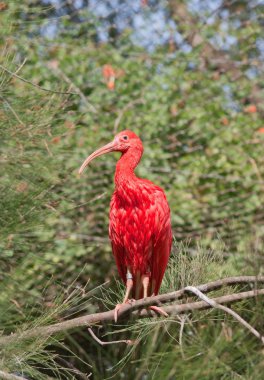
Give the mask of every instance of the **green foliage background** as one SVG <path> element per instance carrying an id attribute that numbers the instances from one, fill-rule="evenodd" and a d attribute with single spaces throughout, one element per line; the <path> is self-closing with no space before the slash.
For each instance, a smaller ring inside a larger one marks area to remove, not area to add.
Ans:
<path id="1" fill-rule="evenodd" d="M 263 48 L 263 3 L 251 1 L 236 1 L 218 8 L 211 23 L 207 21 L 214 15 L 206 11 L 199 14 L 192 10 L 190 1 L 143 2 L 136 12 L 148 19 L 156 9 L 164 9 L 175 22 L 183 41 L 178 44 L 170 39 L 151 51 L 133 43 L 133 29 L 126 28 L 103 43 L 98 41 L 98 30 L 105 20 L 97 17 L 86 7 L 76 10 L 73 1 L 63 5 L 67 9 L 58 18 L 55 7 L 36 1 L 1 2 L 0 23 L 0 95 L 1 159 L 2 173 L 0 205 L 1 214 L 0 273 L 3 290 L 0 297 L 2 332 L 8 333 L 18 328 L 26 328 L 29 323 L 41 324 L 72 315 L 72 305 L 59 306 L 67 296 L 66 289 L 82 289 L 88 281 L 88 290 L 110 280 L 110 288 L 117 289 L 113 279 L 117 275 L 108 239 L 108 207 L 113 189 L 113 173 L 118 154 L 100 158 L 79 179 L 77 170 L 84 158 L 96 148 L 111 140 L 115 133 L 123 129 L 131 129 L 140 135 L 144 143 L 145 152 L 137 172 L 139 176 L 147 177 L 165 189 L 172 212 L 174 239 L 184 245 L 174 247 L 174 254 L 182 258 L 180 264 L 172 259 L 172 270 L 164 282 L 163 291 L 232 274 L 263 274 L 262 240 L 264 232 L 263 191 Z M 110 376 L 143 379 L 175 378 L 220 379 L 234 378 L 259 379 L 263 368 L 263 350 L 234 323 L 217 312 L 197 314 L 188 322 L 181 346 L 178 341 L 180 325 L 174 321 L 149 323 L 141 322 L 123 328 L 125 334 L 139 335 L 142 344 L 131 350 L 124 369 L 110 369 L 124 357 L 124 347 L 98 348 L 83 331 L 65 337 L 63 349 L 56 341 L 49 351 L 50 341 L 35 342 L 40 348 L 36 359 L 31 359 L 32 346 L 20 347 L 20 353 L 29 352 L 29 356 L 20 367 L 11 360 L 3 360 L 2 367 L 12 372 L 22 370 L 34 378 L 46 378 L 45 365 L 37 372 L 30 370 L 32 362 L 37 363 L 53 350 L 62 356 L 67 348 L 80 358 L 69 359 L 80 371 L 91 372 L 83 362 L 91 364 L 94 378 L 101 379 Z M 92 312 L 102 307 L 101 302 L 77 296 L 73 313 Z M 260 305 L 251 302 L 238 306 L 256 326 L 264 321 L 259 315 Z M 114 90 L 110 91 L 102 72 L 104 65 L 112 65 L 117 75 Z M 59 25 L 57 33 L 51 38 L 42 32 L 56 15 Z M 53 378 L 77 378 L 79 376 L 54 370 Z M 118 296 L 105 288 L 101 296 L 116 302 Z M 224 28 L 221 13 L 225 10 L 230 11 Z M 197 270 L 199 260 L 211 270 Z M 231 47 L 224 47 L 230 37 L 236 38 Z M 117 331 L 112 325 L 106 332 Z"/>

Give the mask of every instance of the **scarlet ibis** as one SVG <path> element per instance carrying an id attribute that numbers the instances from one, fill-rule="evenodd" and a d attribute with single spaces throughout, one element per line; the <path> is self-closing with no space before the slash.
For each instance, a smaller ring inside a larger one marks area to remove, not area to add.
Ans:
<path id="1" fill-rule="evenodd" d="M 124 130 L 116 135 L 113 141 L 95 151 L 83 163 L 79 170 L 80 175 L 86 166 L 96 157 L 109 152 L 121 152 L 121 156 L 116 166 L 115 177 L 115 188 L 110 205 L 110 215 L 109 234 L 115 259 L 119 274 L 126 286 L 126 291 L 123 303 L 129 302 L 129 297 L 137 299 L 158 294 L 161 283 L 168 261 L 171 249 L 172 236 L 169 206 L 163 190 L 148 180 L 139 178 L 135 175 L 134 170 L 140 161 L 143 151 L 143 144 L 139 137 L 133 132 L 129 130 Z M 117 319 L 117 314 L 122 304 L 117 304 L 114 318 Z M 160 313 L 164 314 L 160 308 L 154 306 L 150 307 Z"/>

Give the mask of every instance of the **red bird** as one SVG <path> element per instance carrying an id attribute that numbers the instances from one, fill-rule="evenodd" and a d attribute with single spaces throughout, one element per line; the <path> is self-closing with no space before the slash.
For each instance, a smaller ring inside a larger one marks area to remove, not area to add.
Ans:
<path id="1" fill-rule="evenodd" d="M 109 152 L 121 152 L 121 156 L 116 166 L 115 179 L 115 190 L 112 197 L 110 207 L 110 217 L 109 234 L 119 274 L 126 285 L 126 292 L 123 303 L 129 302 L 130 295 L 136 299 L 158 294 L 167 264 L 171 250 L 172 236 L 170 216 L 170 210 L 163 190 L 148 180 L 139 178 L 135 175 L 134 170 L 140 161 L 143 151 L 143 145 L 139 137 L 131 131 L 126 130 L 117 134 L 113 141 L 92 153 L 83 163 L 79 170 L 80 175 L 86 166 L 96 157 Z M 165 314 L 160 308 L 152 305 L 152 309 Z M 115 308 L 115 320 L 117 320 L 117 313 L 122 304 Z"/>

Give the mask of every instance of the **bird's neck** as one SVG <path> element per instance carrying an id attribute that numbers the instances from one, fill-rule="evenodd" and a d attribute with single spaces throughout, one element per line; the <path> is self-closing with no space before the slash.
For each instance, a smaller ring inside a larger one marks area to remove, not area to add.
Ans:
<path id="1" fill-rule="evenodd" d="M 124 185 L 125 184 L 135 180 L 137 178 L 134 172 L 134 170 L 137 166 L 141 158 L 143 151 L 143 149 L 137 148 L 139 149 L 135 148 L 133 149 L 129 149 L 124 153 L 122 155 L 117 163 L 116 167 L 115 176 L 115 184 L 116 188 L 117 188 Z"/>

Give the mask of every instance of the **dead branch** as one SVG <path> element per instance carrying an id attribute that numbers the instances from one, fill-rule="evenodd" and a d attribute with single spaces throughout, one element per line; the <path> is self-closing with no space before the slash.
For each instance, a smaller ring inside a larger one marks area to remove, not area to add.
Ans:
<path id="1" fill-rule="evenodd" d="M 58 356 L 56 358 L 56 362 L 60 364 L 65 367 L 69 368 L 74 375 L 78 378 L 82 380 L 88 380 L 92 374 L 93 373 L 86 374 L 82 372 L 73 366 L 74 365 L 63 358 Z"/>
<path id="2" fill-rule="evenodd" d="M 103 341 L 98 338 L 95 334 L 91 328 L 88 328 L 88 330 L 90 334 L 96 342 L 103 346 L 106 345 L 110 345 L 115 344 L 124 343 L 128 345 L 132 345 L 133 343 L 133 341 L 131 340 L 126 340 L 110 341 Z"/>
<path id="3" fill-rule="evenodd" d="M 0 346 L 8 344 L 15 343 L 17 340 L 30 339 L 41 336 L 48 337 L 53 334 L 63 332 L 71 329 L 83 327 L 89 327 L 98 323 L 107 322 L 114 322 L 114 309 L 106 312 L 91 314 L 75 318 L 51 325 L 39 327 L 5 336 L 0 337 Z M 230 294 L 210 299 L 218 304 L 232 303 L 262 295 L 264 295 L 264 289 L 256 289 L 256 283 L 264 283 L 264 276 L 254 277 L 256 276 L 241 276 L 239 277 L 231 277 L 196 286 L 197 289 L 205 293 L 226 286 L 241 284 L 255 284 L 254 290 Z M 135 319 L 147 317 L 155 317 L 158 315 L 153 311 L 146 309 L 148 306 L 171 302 L 182 298 L 186 293 L 186 288 L 169 293 L 143 299 L 124 305 L 119 311 L 119 319 L 130 318 Z M 197 302 L 191 302 L 180 304 L 166 305 L 162 309 L 170 315 L 176 315 L 194 311 L 207 309 L 211 307 L 208 302 L 202 301 Z"/>
<path id="4" fill-rule="evenodd" d="M 189 286 L 185 288 L 185 290 L 191 292 L 201 299 L 209 304 L 212 308 L 216 308 L 222 310 L 231 315 L 240 323 L 245 327 L 254 335 L 261 340 L 264 345 L 264 337 L 253 327 L 246 321 L 237 313 L 231 309 L 225 306 L 219 304 L 212 299 L 206 296 L 199 290 L 195 287 L 193 286 Z"/>

